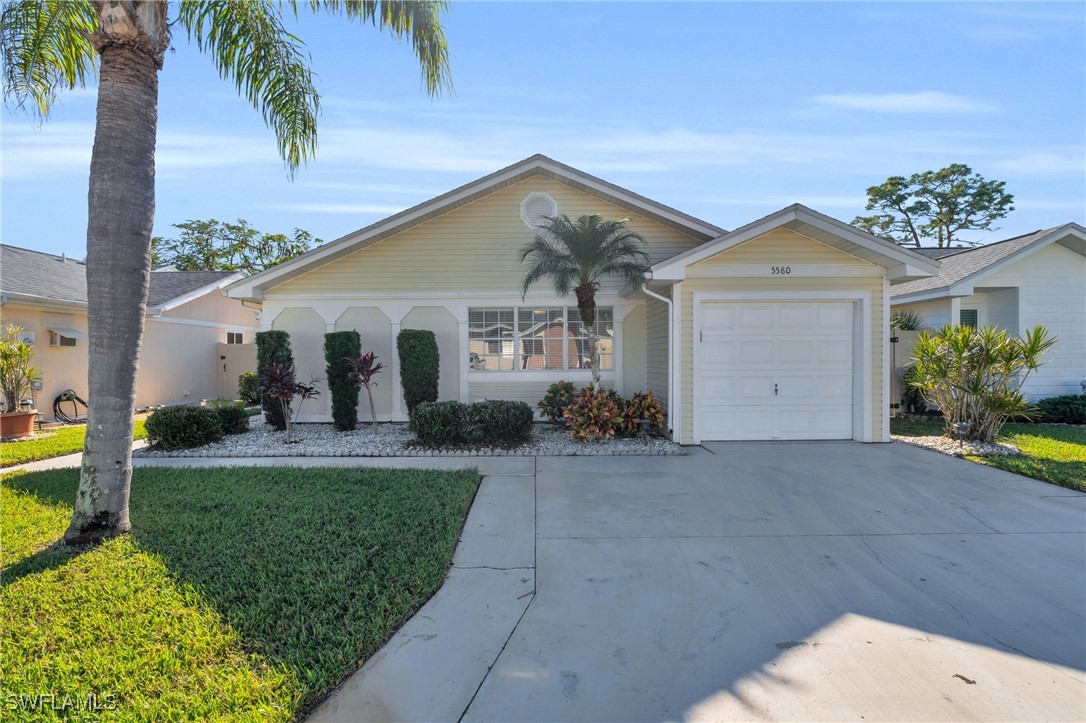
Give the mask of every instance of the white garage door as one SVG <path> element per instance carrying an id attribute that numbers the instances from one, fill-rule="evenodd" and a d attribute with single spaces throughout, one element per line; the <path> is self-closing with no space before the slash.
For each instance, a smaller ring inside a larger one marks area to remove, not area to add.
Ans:
<path id="1" fill-rule="evenodd" d="M 853 304 L 849 302 L 783 302 L 761 303 L 701 302 L 695 380 L 696 431 L 701 440 L 816 440 L 853 438 L 853 407 L 854 343 Z"/>

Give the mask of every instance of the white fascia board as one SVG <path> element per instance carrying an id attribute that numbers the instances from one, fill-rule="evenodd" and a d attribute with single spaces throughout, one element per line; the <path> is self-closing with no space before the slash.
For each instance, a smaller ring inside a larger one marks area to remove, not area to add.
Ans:
<path id="1" fill-rule="evenodd" d="M 652 279 L 659 281 L 679 281 L 685 279 L 687 267 L 728 250 L 777 228 L 784 227 L 792 221 L 803 223 L 813 226 L 855 245 L 878 254 L 886 260 L 881 265 L 889 269 L 898 266 L 907 267 L 914 275 L 923 277 L 937 274 L 939 263 L 831 218 L 797 204 L 780 210 L 766 217 L 681 254 L 656 264 L 652 269 Z"/>
<path id="2" fill-rule="evenodd" d="M 8 292 L 4 291 L 2 295 L 2 302 L 5 304 L 10 303 L 39 306 L 69 312 L 74 309 L 82 310 L 86 310 L 87 306 L 87 302 L 55 299 L 43 296 L 14 292 Z"/>
<path id="3" fill-rule="evenodd" d="M 216 281 L 177 297 L 155 307 L 149 307 L 147 313 L 157 316 L 162 313 L 199 298 L 218 289 L 226 297 L 225 288 L 237 281 L 246 277 L 243 272 L 239 271 L 229 277 Z"/>
<path id="4" fill-rule="evenodd" d="M 969 283 L 963 282 L 950 287 L 946 287 L 899 296 L 890 296 L 892 305 L 898 305 L 939 299 L 944 298 L 960 298 L 972 295 L 974 292 L 974 284 L 970 281 Z"/>
<path id="5" fill-rule="evenodd" d="M 260 300 L 266 288 L 275 284 L 277 280 L 303 267 L 318 266 L 349 249 L 358 250 L 365 247 L 370 239 L 391 232 L 435 211 L 463 200 L 486 189 L 503 183 L 536 169 L 540 169 L 595 190 L 604 195 L 643 210 L 650 215 L 668 219 L 702 235 L 711 237 L 719 234 L 721 229 L 697 222 L 659 204 L 655 204 L 546 158 L 533 157 L 406 210 L 312 250 L 281 264 L 228 286 L 226 292 L 227 297 Z"/>

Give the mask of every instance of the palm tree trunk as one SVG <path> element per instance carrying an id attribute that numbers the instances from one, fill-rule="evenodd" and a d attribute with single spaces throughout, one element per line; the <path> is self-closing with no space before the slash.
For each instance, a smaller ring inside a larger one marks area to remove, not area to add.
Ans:
<path id="1" fill-rule="evenodd" d="M 92 154 L 88 202 L 87 271 L 89 344 L 88 403 L 87 431 L 79 486 L 72 521 L 64 536 L 67 544 L 87 544 L 130 531 L 128 506 L 132 467 L 131 457 L 137 372 L 150 271 L 150 240 L 154 211 L 155 150 L 157 126 L 158 73 L 167 42 L 165 3 L 97 3 L 101 34 L 92 38 L 101 55 L 96 134 Z"/>

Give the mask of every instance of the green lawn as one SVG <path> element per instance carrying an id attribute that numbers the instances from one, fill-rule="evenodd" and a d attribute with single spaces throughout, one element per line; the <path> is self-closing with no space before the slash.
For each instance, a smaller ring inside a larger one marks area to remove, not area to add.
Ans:
<path id="1" fill-rule="evenodd" d="M 78 479 L 78 470 L 7 474 L 0 482 L 0 651 L 0 699 L 42 693 L 77 696 L 96 695 L 100 705 L 113 705 L 112 720 L 228 719 L 233 720 L 287 720 L 300 717 L 366 659 L 441 586 L 480 478 L 475 471 L 253 468 L 174 469 L 141 468 L 134 472 L 131 502 L 132 534 L 77 553 L 58 542 L 67 525 Z M 13 718 L 95 720 L 99 715 L 47 708 L 13 714 Z"/>
<path id="2" fill-rule="evenodd" d="M 0 466 L 5 467 L 82 452 L 86 430 L 84 425 L 71 426 L 59 427 L 39 433 L 35 438 L 0 443 Z M 146 436 L 143 417 L 135 420 L 134 439 L 142 439 Z"/>
<path id="3" fill-rule="evenodd" d="M 1086 492 L 1086 428 L 1057 425 L 1010 423 L 1004 426 L 1000 440 L 1012 444 L 1022 450 L 1023 454 L 1011 457 L 992 456 L 988 457 L 968 456 L 969 460 L 1074 489 Z M 891 419 L 891 433 L 905 436 L 925 436 L 942 435 L 944 431 L 942 421 L 919 421 Z"/>

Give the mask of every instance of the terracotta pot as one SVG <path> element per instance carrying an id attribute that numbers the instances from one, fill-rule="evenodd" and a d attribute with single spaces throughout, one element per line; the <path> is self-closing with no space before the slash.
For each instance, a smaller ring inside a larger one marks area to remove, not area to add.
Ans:
<path id="1" fill-rule="evenodd" d="M 34 421 L 37 414 L 37 410 L 13 412 L 0 414 L 0 437 L 7 439 L 20 438 L 30 436 L 34 430 Z"/>

